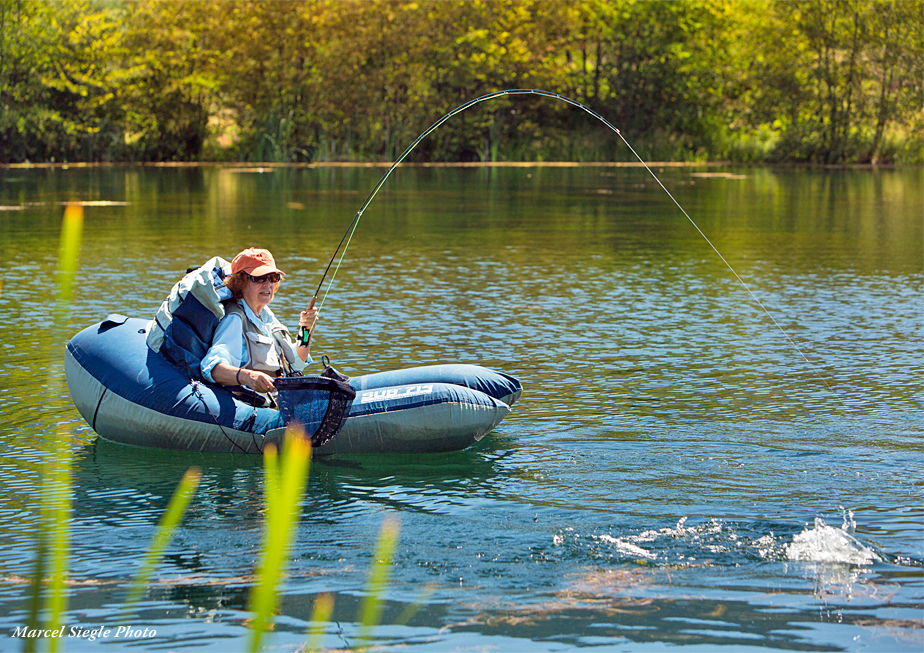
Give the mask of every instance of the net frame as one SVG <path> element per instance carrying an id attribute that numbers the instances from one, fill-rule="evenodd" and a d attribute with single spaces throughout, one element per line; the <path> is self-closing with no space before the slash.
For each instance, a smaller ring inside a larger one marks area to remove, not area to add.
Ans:
<path id="1" fill-rule="evenodd" d="M 278 393 L 277 400 L 280 411 L 287 427 L 296 426 L 305 432 L 305 437 L 310 439 L 312 447 L 319 447 L 333 439 L 342 428 L 357 391 L 346 382 L 324 376 L 294 376 L 276 379 L 275 383 Z M 317 402 L 320 394 L 327 394 L 327 405 L 319 422 L 305 418 L 311 411 L 309 402 Z"/>

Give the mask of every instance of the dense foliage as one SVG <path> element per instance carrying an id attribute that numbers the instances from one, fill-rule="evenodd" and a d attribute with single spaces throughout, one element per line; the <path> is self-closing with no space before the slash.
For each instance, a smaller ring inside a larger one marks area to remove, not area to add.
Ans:
<path id="1" fill-rule="evenodd" d="M 439 117 L 467 100 L 504 88 L 538 88 L 571 97 L 611 120 L 648 159 L 843 162 L 921 162 L 924 145 L 924 0 L 608 0 L 234 1 L 0 0 L 0 162 L 133 160 L 184 161 L 211 160 L 278 161 L 390 160 Z M 541 97 L 522 96 L 485 102 L 447 122 L 412 154 L 415 160 L 626 160 L 618 139 L 586 114 L 566 104 Z"/>

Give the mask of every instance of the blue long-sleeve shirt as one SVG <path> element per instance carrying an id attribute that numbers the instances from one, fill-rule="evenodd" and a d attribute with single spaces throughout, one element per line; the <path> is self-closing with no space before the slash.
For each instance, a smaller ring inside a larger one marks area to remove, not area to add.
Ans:
<path id="1" fill-rule="evenodd" d="M 211 346 L 204 357 L 201 364 L 202 375 L 209 381 L 215 382 L 211 375 L 211 370 L 221 361 L 232 367 L 245 367 L 250 361 L 243 323 L 239 315 L 234 313 L 227 313 L 220 322 L 213 337 Z M 241 300 L 237 303 L 242 307 L 247 318 L 262 333 L 268 337 L 273 337 L 272 332 L 282 326 L 269 308 L 265 306 L 258 317 L 245 301 Z M 301 371 L 312 360 L 310 356 L 304 363 L 297 355 L 285 356 L 294 370 Z M 292 344 L 292 354 L 295 354 L 295 345 Z"/>

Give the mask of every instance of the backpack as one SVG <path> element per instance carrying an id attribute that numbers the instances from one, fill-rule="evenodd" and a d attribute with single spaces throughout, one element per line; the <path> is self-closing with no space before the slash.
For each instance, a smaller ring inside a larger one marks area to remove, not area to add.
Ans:
<path id="1" fill-rule="evenodd" d="M 195 378 L 204 380 L 201 371 L 201 361 L 210 347 L 218 323 L 225 315 L 224 302 L 232 299 L 232 293 L 224 283 L 224 279 L 232 274 L 229 262 L 220 257 L 214 257 L 200 267 L 191 270 L 173 286 L 169 295 L 162 303 L 154 318 L 148 325 L 146 342 L 150 349 L 163 355 L 175 365 L 190 372 Z"/>

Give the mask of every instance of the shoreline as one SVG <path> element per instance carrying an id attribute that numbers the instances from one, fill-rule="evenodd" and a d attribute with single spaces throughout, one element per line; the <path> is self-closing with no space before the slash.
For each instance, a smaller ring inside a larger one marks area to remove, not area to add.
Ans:
<path id="1" fill-rule="evenodd" d="M 400 167 L 433 168 L 480 168 L 589 167 L 630 168 L 659 167 L 687 168 L 692 167 L 752 167 L 848 169 L 868 169 L 923 168 L 922 164 L 884 164 L 862 163 L 827 164 L 791 162 L 787 163 L 742 163 L 727 161 L 708 161 L 698 162 L 678 161 L 624 162 L 586 162 L 552 161 L 542 162 L 514 161 L 510 162 L 401 162 Z M 318 162 L 298 163 L 205 161 L 201 162 L 60 162 L 0 163 L 0 169 L 20 170 L 27 169 L 114 168 L 118 167 L 183 168 L 210 167 L 231 169 L 240 172 L 266 172 L 277 169 L 348 168 L 390 168 L 394 162 Z"/>

